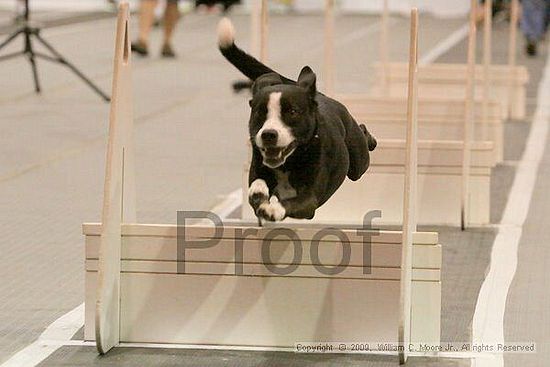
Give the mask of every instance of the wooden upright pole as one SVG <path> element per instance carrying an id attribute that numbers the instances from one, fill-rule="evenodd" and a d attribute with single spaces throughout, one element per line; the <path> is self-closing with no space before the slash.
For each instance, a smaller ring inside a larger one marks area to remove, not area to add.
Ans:
<path id="1" fill-rule="evenodd" d="M 261 1 L 257 0 L 253 0 L 251 3 L 251 11 L 250 15 L 251 19 L 251 51 L 253 56 L 260 58 L 261 50 L 260 42 L 261 26 L 260 28 L 262 14 L 262 10 Z"/>
<path id="2" fill-rule="evenodd" d="M 481 136 L 484 141 L 488 139 L 488 125 L 489 105 L 491 89 L 491 80 L 492 76 L 491 74 L 492 52 L 492 0 L 485 0 L 484 32 L 483 69 L 483 92 L 482 115 L 482 129 Z"/>
<path id="3" fill-rule="evenodd" d="M 471 8 L 469 28 L 468 51 L 467 77 L 466 84 L 465 112 L 464 123 L 463 159 L 462 176 L 461 220 L 461 227 L 463 230 L 468 226 L 469 218 L 469 184 L 470 176 L 471 148 L 472 130 L 475 116 L 474 109 L 475 79 L 476 53 L 476 26 L 475 9 L 477 5 L 477 0 L 471 0 Z"/>
<path id="4" fill-rule="evenodd" d="M 95 328 L 97 349 L 102 355 L 120 343 L 119 331 L 120 325 L 120 296 L 121 224 L 125 222 L 130 223 L 136 222 L 134 171 L 132 96 L 131 56 L 129 28 L 129 4 L 125 1 L 119 5 L 117 25 L 112 94 L 104 189 L 101 237 L 99 249 L 98 274 L 95 313 Z"/>
<path id="5" fill-rule="evenodd" d="M 269 11 L 268 0 L 261 0 L 260 38 L 260 53 L 259 58 L 262 63 L 267 63 L 268 55 L 268 43 L 269 21 Z"/>
<path id="6" fill-rule="evenodd" d="M 325 93 L 331 97 L 334 93 L 335 76 L 334 57 L 334 17 L 334 0 L 325 0 L 325 30 L 324 65 Z"/>
<path id="7" fill-rule="evenodd" d="M 387 96 L 389 93 L 389 79 L 390 75 L 389 66 L 389 51 L 388 47 L 389 37 L 389 9 L 388 0 L 383 0 L 383 5 L 381 21 L 381 26 L 380 39 L 379 50 L 380 60 L 382 67 L 383 78 L 382 83 L 383 83 L 382 88 L 383 93 Z"/>
<path id="8" fill-rule="evenodd" d="M 510 31 L 509 37 L 508 58 L 509 73 L 508 86 L 508 100 L 509 116 L 512 116 L 512 112 L 511 107 L 514 94 L 514 83 L 516 71 L 516 67 L 517 37 L 517 33 L 519 17 L 519 0 L 511 0 L 511 8 Z"/>
<path id="9" fill-rule="evenodd" d="M 417 202 L 417 93 L 418 33 L 418 10 L 414 7 L 411 12 L 410 43 L 409 68 L 408 95 L 406 152 L 403 210 L 403 226 L 400 295 L 400 312 L 398 338 L 400 348 L 399 353 L 400 364 L 404 364 L 407 360 L 411 333 L 411 296 L 413 235 L 417 228 L 416 208 Z"/>

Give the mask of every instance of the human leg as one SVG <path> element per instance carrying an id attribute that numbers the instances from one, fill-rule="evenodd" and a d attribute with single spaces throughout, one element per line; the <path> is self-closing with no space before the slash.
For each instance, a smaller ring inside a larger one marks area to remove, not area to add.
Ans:
<path id="1" fill-rule="evenodd" d="M 148 54 L 148 47 L 149 35 L 154 21 L 155 9 L 158 3 L 158 0 L 140 0 L 139 19 L 139 29 L 138 40 L 132 44 L 132 50 L 144 56 Z"/>
<path id="2" fill-rule="evenodd" d="M 168 0 L 165 12 L 164 27 L 164 40 L 163 44 L 162 55 L 166 57 L 174 57 L 175 55 L 172 49 L 171 42 L 174 31 L 180 16 L 177 0 Z"/>

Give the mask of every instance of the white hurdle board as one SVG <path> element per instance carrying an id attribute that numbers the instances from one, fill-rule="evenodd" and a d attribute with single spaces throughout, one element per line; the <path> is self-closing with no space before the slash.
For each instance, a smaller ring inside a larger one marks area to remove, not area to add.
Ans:
<path id="1" fill-rule="evenodd" d="M 514 66 L 511 71 L 508 65 L 492 65 L 490 69 L 490 79 L 492 86 L 490 90 L 490 100 L 497 101 L 501 104 L 504 118 L 524 119 L 526 114 L 526 88 L 529 81 L 529 74 L 525 66 Z M 436 99 L 446 98 L 465 99 L 465 84 L 467 69 L 467 64 L 430 64 L 419 67 L 419 98 Z M 405 96 L 407 79 L 407 63 L 390 62 L 386 67 L 376 63 L 375 68 L 377 77 L 375 86 L 372 91 L 372 95 L 386 95 L 396 97 Z M 478 102 L 483 100 L 483 88 L 484 80 L 483 65 L 478 64 L 475 71 L 476 79 L 476 93 L 475 97 Z M 385 77 L 384 69 L 390 74 Z M 445 91 L 444 98 L 441 92 L 443 88 Z"/>
<path id="2" fill-rule="evenodd" d="M 416 231 L 414 199 L 402 207 L 408 212 L 404 225 L 405 231 L 377 231 L 346 224 L 330 225 L 347 239 L 320 232 L 327 227 L 316 224 L 276 225 L 260 228 L 245 222 L 229 223 L 219 233 L 211 224 L 177 225 L 136 223 L 133 195 L 132 140 L 129 37 L 128 32 L 128 5 L 124 1 L 119 8 L 112 103 L 102 223 L 83 224 L 86 246 L 85 339 L 95 341 L 101 354 L 124 342 L 192 345 L 198 348 L 207 345 L 223 348 L 293 348 L 297 342 L 348 341 L 396 342 L 402 340 L 438 344 L 440 340 L 441 272 L 441 250 L 437 233 Z M 349 264 L 340 272 L 319 272 L 320 265 L 330 268 L 342 262 L 344 247 L 350 247 Z M 187 241 L 217 240 L 214 247 L 181 249 L 183 237 Z M 414 169 L 409 169 L 407 191 L 414 192 Z M 280 274 L 269 267 L 284 267 L 294 266 L 293 272 Z M 268 237 L 276 231 L 292 232 L 293 241 L 283 235 Z M 410 149 L 408 155 L 409 166 L 416 165 L 415 155 Z M 235 248 L 242 248 L 241 256 L 235 255 Z M 178 236 L 178 230 L 185 230 L 185 237 Z M 370 253 L 370 262 L 363 261 L 363 257 Z M 365 237 L 370 237 L 369 246 L 364 246 Z M 266 238 L 271 241 L 266 250 Z"/>
<path id="3" fill-rule="evenodd" d="M 400 139 L 380 140 L 375 151 L 371 152 L 371 166 L 364 176 L 356 182 L 346 180 L 335 194 L 316 212 L 314 220 L 323 223 L 341 221 L 357 224 L 362 223 L 364 215 L 371 210 L 381 210 L 382 218 L 375 223 L 386 225 L 400 225 L 403 221 L 401 206 L 403 199 L 406 148 L 405 141 Z M 461 198 L 463 143 L 459 141 L 433 141 L 419 140 L 418 145 L 418 176 L 417 199 L 418 223 L 424 225 L 438 225 L 461 226 Z M 490 192 L 491 170 L 495 165 L 493 146 L 491 142 L 472 142 L 471 153 L 471 165 L 469 181 L 469 223 L 474 226 L 482 226 L 490 223 Z M 243 190 L 242 218 L 252 220 L 256 217 L 248 203 L 247 190 Z M 247 188 L 248 166 L 243 177 L 243 187 Z"/>
<path id="4" fill-rule="evenodd" d="M 359 123 L 365 123 L 372 134 L 378 139 L 392 139 L 405 137 L 406 121 L 406 101 L 401 97 L 381 97 L 361 95 L 336 95 L 336 99 L 345 105 Z M 418 136 L 420 140 L 463 140 L 464 121 L 466 110 L 464 100 L 456 99 L 447 99 L 441 100 L 424 98 L 418 100 Z M 486 140 L 493 143 L 496 164 L 503 161 L 504 147 L 504 130 L 501 105 L 497 102 L 490 101 L 487 106 L 487 113 L 485 121 L 486 127 Z M 483 113 L 483 102 L 477 102 L 474 106 L 475 113 L 474 120 L 479 129 Z"/>
<path id="5" fill-rule="evenodd" d="M 363 274 L 363 237 L 354 229 L 341 229 L 350 241 L 351 252 L 350 265 L 339 275 L 324 275 L 311 264 L 318 264 L 311 257 L 311 239 L 320 227 L 289 226 L 303 242 L 302 253 L 295 271 L 288 275 L 274 275 L 263 263 L 262 253 L 263 239 L 274 227 L 256 228 L 252 225 L 227 226 L 218 245 L 208 249 L 190 249 L 186 255 L 186 274 L 178 273 L 177 225 L 128 224 L 122 226 L 120 342 L 133 342 L 279 348 L 293 348 L 296 342 L 349 341 L 397 343 L 398 311 L 402 234 L 398 231 L 374 233 L 370 241 L 371 265 L 370 274 Z M 415 233 L 413 240 L 412 289 L 412 341 L 439 343 L 440 323 L 440 294 L 441 250 L 436 233 Z M 86 236 L 86 305 L 94 304 L 97 284 L 98 256 L 101 228 L 100 224 L 84 224 L 83 229 Z M 295 247 L 287 236 L 272 242 L 270 256 L 274 266 L 284 268 L 293 263 Z M 342 261 L 342 245 L 329 235 L 319 243 L 319 258 L 324 267 L 334 267 Z M 94 340 L 94 311 L 86 306 L 85 340 Z M 186 238 L 204 237 L 212 228 L 190 227 L 186 229 Z M 244 246 L 243 259 L 236 259 L 234 246 L 240 243 Z M 253 231 L 258 233 L 242 237 L 244 231 Z M 235 269 L 242 266 L 242 275 L 235 275 Z"/>

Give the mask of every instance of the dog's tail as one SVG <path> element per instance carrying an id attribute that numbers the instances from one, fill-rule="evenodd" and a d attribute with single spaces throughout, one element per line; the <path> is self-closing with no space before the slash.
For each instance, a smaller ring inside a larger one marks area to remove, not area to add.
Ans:
<path id="1" fill-rule="evenodd" d="M 240 80 L 232 83 L 232 87 L 234 92 L 237 93 L 239 93 L 244 90 L 249 90 L 252 88 L 252 84 L 254 84 L 249 80 Z"/>
<path id="2" fill-rule="evenodd" d="M 224 57 L 242 73 L 252 81 L 254 81 L 261 76 L 268 73 L 276 73 L 276 72 L 247 53 L 235 45 L 235 30 L 231 21 L 227 18 L 222 18 L 218 25 L 218 45 L 220 50 Z M 285 82 L 291 82 L 289 79 L 281 76 Z"/>

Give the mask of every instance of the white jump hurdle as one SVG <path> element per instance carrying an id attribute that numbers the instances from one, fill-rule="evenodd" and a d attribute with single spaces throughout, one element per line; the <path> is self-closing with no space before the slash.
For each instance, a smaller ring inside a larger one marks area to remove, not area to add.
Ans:
<path id="1" fill-rule="evenodd" d="M 503 65 L 492 65 L 491 70 L 491 75 L 490 79 L 492 84 L 490 100 L 499 101 L 503 110 L 503 117 L 510 117 L 516 119 L 524 119 L 526 111 L 526 87 L 530 77 L 525 66 L 516 66 L 511 72 L 513 79 L 510 75 L 510 67 Z M 445 98 L 465 98 L 464 83 L 466 76 L 466 66 L 458 64 L 432 64 L 419 67 L 419 82 L 420 86 L 419 93 L 419 98 L 441 98 L 441 89 L 446 88 Z M 375 65 L 377 76 L 376 84 L 372 91 L 372 95 L 403 96 L 406 89 L 406 64 L 392 62 L 388 66 Z M 477 64 L 475 72 L 477 85 L 482 87 L 484 82 L 483 73 L 483 66 Z M 483 101 L 483 89 L 477 87 L 476 100 Z M 389 75 L 384 75 L 383 69 L 388 71 Z M 512 93 L 509 99 L 508 95 L 510 87 Z"/>
<path id="2" fill-rule="evenodd" d="M 382 217 L 377 223 L 388 225 L 399 225 L 404 222 L 400 204 L 403 199 L 406 148 L 405 141 L 401 139 L 380 140 L 375 152 L 371 152 L 371 166 L 365 176 L 357 182 L 345 182 L 329 201 L 317 210 L 314 220 L 324 224 L 343 220 L 347 222 L 359 224 L 368 210 L 381 210 Z M 448 142 L 421 140 L 418 143 L 418 187 L 417 191 L 418 203 L 418 223 L 424 225 L 438 225 L 461 226 L 461 200 L 463 145 L 460 141 Z M 468 209 L 469 213 L 469 225 L 482 226 L 490 223 L 490 194 L 491 170 L 495 165 L 492 142 L 473 142 L 471 149 L 471 165 L 469 179 Z M 256 217 L 248 204 L 242 206 L 242 218 L 251 221 Z M 243 187 L 247 187 L 248 167 L 246 167 L 243 179 Z M 243 190 L 243 202 L 247 203 L 247 190 Z"/>
<path id="3" fill-rule="evenodd" d="M 400 97 L 376 97 L 364 95 L 346 95 L 338 98 L 348 109 L 358 122 L 365 122 L 370 130 L 377 139 L 393 139 L 405 136 L 406 122 L 406 101 Z M 423 98 L 418 100 L 418 124 L 420 140 L 462 140 L 464 136 L 464 127 L 465 105 L 464 100 L 452 99 L 443 99 L 439 100 Z M 486 140 L 493 143 L 496 164 L 502 162 L 504 153 L 504 130 L 501 107 L 498 102 L 490 101 L 486 107 Z M 474 102 L 475 121 L 481 121 L 483 113 L 483 102 Z"/>
<path id="4" fill-rule="evenodd" d="M 398 342 L 405 347 L 410 342 L 440 343 L 441 247 L 436 233 L 416 232 L 414 191 L 416 172 L 414 101 L 412 97 L 409 112 L 409 124 L 403 231 L 376 231 L 349 225 L 338 226 L 349 241 L 319 232 L 323 227 L 318 225 L 289 225 L 258 228 L 243 222 L 226 224 L 221 233 L 211 224 L 184 225 L 136 224 L 133 191 L 132 109 L 128 23 L 129 19 L 128 3 L 122 3 L 119 10 L 106 172 L 102 224 L 83 224 L 86 243 L 86 306 L 85 339 L 96 341 L 98 350 L 102 354 L 123 343 L 183 344 L 197 346 L 214 345 L 220 348 L 294 348 L 295 343 L 329 341 Z M 350 250 L 349 265 L 337 274 L 317 271 L 321 264 L 331 269 L 342 262 L 342 248 L 349 245 Z M 181 243 L 185 240 L 217 240 L 218 245 L 206 248 L 187 248 L 183 262 Z M 363 260 L 364 236 L 370 236 L 371 261 L 368 267 Z M 295 266 L 293 273 L 275 273 L 269 266 L 285 268 Z M 269 261 L 265 261 L 266 241 L 274 236 L 268 251 Z M 405 362 L 408 352 L 404 348 L 400 353 L 401 361 Z M 275 233 L 290 230 L 294 238 Z M 178 238 L 178 229 L 186 233 Z M 412 33 L 416 35 L 415 20 Z M 295 254 L 301 248 L 301 257 Z"/>
<path id="5" fill-rule="evenodd" d="M 510 32 L 508 65 L 497 65 L 491 64 L 491 16 L 485 16 L 484 58 L 483 64 L 477 65 L 475 70 L 476 80 L 476 99 L 483 101 L 494 100 L 499 101 L 502 105 L 504 118 L 524 119 L 526 114 L 526 87 L 529 80 L 529 74 L 526 67 L 516 65 L 516 51 L 518 0 L 512 0 L 512 18 Z M 419 67 L 419 98 L 438 98 L 441 94 L 441 88 L 445 88 L 445 98 L 465 98 L 465 84 L 467 69 L 466 64 L 430 64 Z M 382 58 L 381 63 L 375 66 L 377 79 L 373 94 L 395 96 L 404 96 L 406 92 L 407 78 L 407 63 L 387 62 L 387 56 Z M 486 12 L 490 12 L 491 2 L 485 2 Z M 388 28 L 384 31 L 386 43 Z M 472 12 L 476 11 L 474 6 Z"/>

